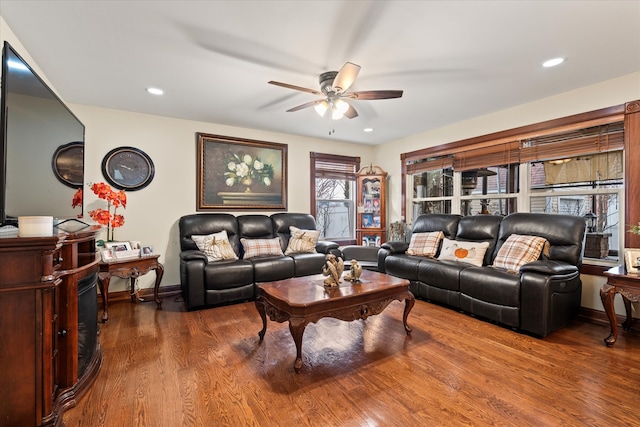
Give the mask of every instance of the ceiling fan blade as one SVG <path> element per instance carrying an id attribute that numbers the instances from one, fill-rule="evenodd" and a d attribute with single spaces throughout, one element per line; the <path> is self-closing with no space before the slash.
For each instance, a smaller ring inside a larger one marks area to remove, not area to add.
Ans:
<path id="1" fill-rule="evenodd" d="M 373 91 L 364 91 L 352 92 L 343 94 L 343 96 L 359 100 L 368 100 L 385 99 L 400 98 L 403 94 L 403 90 L 375 90 Z"/>
<path id="2" fill-rule="evenodd" d="M 293 112 L 298 111 L 302 109 L 314 106 L 319 103 L 323 101 L 324 100 L 316 100 L 314 101 L 308 102 L 292 108 L 288 110 L 285 111 L 289 112 Z"/>
<path id="3" fill-rule="evenodd" d="M 356 78 L 361 68 L 360 66 L 347 61 L 339 71 L 334 80 L 333 84 L 333 88 L 336 93 L 344 93 L 352 85 Z"/>
<path id="4" fill-rule="evenodd" d="M 358 114 L 357 112 L 352 105 L 349 104 L 349 108 L 347 110 L 344 114 L 344 116 L 350 119 L 352 119 L 358 116 Z"/>
<path id="5" fill-rule="evenodd" d="M 316 90 L 298 86 L 285 83 L 283 83 L 275 81 L 270 81 L 267 83 L 282 87 L 300 91 L 305 92 L 311 93 L 317 95 L 323 95 L 323 93 Z"/>

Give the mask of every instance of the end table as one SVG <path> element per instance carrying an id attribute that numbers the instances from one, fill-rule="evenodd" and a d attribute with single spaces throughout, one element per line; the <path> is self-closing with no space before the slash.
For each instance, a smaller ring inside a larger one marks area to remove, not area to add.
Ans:
<path id="1" fill-rule="evenodd" d="M 117 277 L 125 279 L 130 279 L 130 291 L 131 299 L 134 303 L 137 297 L 135 293 L 135 283 L 136 279 L 152 270 L 156 272 L 156 279 L 154 289 L 154 298 L 158 309 L 161 309 L 161 301 L 158 296 L 159 292 L 159 287 L 164 271 L 164 266 L 158 261 L 159 255 L 147 256 L 115 261 L 99 263 L 99 286 L 101 295 L 103 302 L 103 314 L 101 318 L 102 322 L 108 321 L 108 289 L 111 277 Z"/>
<path id="2" fill-rule="evenodd" d="M 633 319 L 631 312 L 631 302 L 640 302 L 640 275 L 636 274 L 626 273 L 625 266 L 618 266 L 605 271 L 604 274 L 607 278 L 607 283 L 603 285 L 600 291 L 600 296 L 611 327 L 611 332 L 609 336 L 603 340 L 608 347 L 612 347 L 615 343 L 617 339 L 617 330 L 618 328 L 617 319 L 614 308 L 614 302 L 615 294 L 618 293 L 622 296 L 626 313 L 626 319 L 622 325 L 624 330 L 631 330 Z"/>

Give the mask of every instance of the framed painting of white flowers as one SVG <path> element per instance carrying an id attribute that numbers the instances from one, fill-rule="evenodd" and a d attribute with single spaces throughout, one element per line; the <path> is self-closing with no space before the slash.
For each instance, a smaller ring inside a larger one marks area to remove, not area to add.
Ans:
<path id="1" fill-rule="evenodd" d="M 197 198 L 197 211 L 243 209 L 287 210 L 287 145 L 277 143 L 198 133 Z"/>

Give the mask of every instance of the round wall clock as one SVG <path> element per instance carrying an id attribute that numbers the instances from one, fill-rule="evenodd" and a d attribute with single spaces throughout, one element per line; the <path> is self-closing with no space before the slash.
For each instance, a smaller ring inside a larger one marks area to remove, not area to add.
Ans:
<path id="1" fill-rule="evenodd" d="M 56 149 L 52 158 L 52 169 L 57 179 L 65 185 L 74 188 L 80 188 L 83 184 L 84 147 L 84 142 L 72 142 L 60 146 Z"/>
<path id="2" fill-rule="evenodd" d="M 110 151 L 104 158 L 102 164 L 102 172 L 106 180 L 113 186 L 118 189 L 133 191 L 141 189 L 147 186 L 152 180 L 154 176 L 154 165 L 151 159 L 146 153 L 139 149 L 132 147 L 120 147 Z"/>

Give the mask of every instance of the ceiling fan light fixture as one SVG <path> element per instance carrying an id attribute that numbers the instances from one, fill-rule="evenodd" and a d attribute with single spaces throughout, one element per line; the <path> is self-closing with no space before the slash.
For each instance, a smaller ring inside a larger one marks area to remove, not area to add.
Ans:
<path id="1" fill-rule="evenodd" d="M 349 109 L 349 104 L 341 99 L 337 99 L 335 102 L 334 106 L 335 110 L 339 111 L 342 115 Z"/>
<path id="2" fill-rule="evenodd" d="M 322 117 L 324 116 L 329 106 L 327 102 L 328 101 L 323 101 L 319 103 L 317 103 L 314 107 L 314 108 L 318 115 L 319 115 Z"/>
<path id="3" fill-rule="evenodd" d="M 337 108 L 334 107 L 332 110 L 332 119 L 334 120 L 338 120 L 344 117 L 344 113 L 340 112 Z"/>

